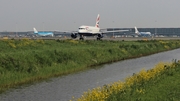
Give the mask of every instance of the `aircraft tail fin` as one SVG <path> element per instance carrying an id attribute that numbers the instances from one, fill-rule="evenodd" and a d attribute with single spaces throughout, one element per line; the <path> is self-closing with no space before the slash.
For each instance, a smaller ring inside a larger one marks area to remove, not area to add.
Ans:
<path id="1" fill-rule="evenodd" d="M 99 13 L 96 20 L 96 24 L 95 27 L 96 27 L 100 28 L 99 27 L 100 16 Z"/>
<path id="2" fill-rule="evenodd" d="M 136 26 L 135 27 L 135 33 L 138 34 L 139 34 L 139 32 Z"/>
<path id="3" fill-rule="evenodd" d="M 33 28 L 35 34 L 36 34 L 39 32 L 35 29 L 37 28 Z"/>

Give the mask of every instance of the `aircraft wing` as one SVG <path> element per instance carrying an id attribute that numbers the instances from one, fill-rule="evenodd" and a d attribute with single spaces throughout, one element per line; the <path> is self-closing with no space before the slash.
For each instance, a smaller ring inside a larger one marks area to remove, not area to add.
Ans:
<path id="1" fill-rule="evenodd" d="M 65 33 L 69 33 L 78 32 L 76 31 L 62 31 L 61 32 Z"/>
<path id="2" fill-rule="evenodd" d="M 119 32 L 125 32 L 130 30 L 117 30 L 109 31 L 105 30 L 107 31 L 101 31 L 102 33 L 106 33 Z"/>

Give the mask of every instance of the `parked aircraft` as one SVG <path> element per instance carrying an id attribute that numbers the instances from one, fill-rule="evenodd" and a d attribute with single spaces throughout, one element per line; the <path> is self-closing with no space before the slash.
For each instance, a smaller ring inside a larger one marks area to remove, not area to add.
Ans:
<path id="1" fill-rule="evenodd" d="M 151 32 L 139 32 L 136 26 L 135 27 L 135 34 L 136 34 L 141 37 L 144 37 L 151 36 Z"/>
<path id="2" fill-rule="evenodd" d="M 77 38 L 78 34 L 80 35 L 80 39 L 79 37 L 80 40 L 84 40 L 84 36 L 97 36 L 97 40 L 101 40 L 99 39 L 103 38 L 103 34 L 108 33 L 115 32 L 119 32 L 130 31 L 128 30 L 121 30 L 107 31 L 107 29 L 102 29 L 99 27 L 100 15 L 98 14 L 96 21 L 96 22 L 95 26 L 88 26 L 84 25 L 80 26 L 78 31 L 77 32 L 73 32 L 71 35 L 71 36 L 73 39 Z"/>
<path id="3" fill-rule="evenodd" d="M 35 27 L 34 29 L 33 27 L 34 33 L 35 34 L 39 36 L 52 36 L 53 38 L 54 34 L 53 32 L 38 32 Z"/>

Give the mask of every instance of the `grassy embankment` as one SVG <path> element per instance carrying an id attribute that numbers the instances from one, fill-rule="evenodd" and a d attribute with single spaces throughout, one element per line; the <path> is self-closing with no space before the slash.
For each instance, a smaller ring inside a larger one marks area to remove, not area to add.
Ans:
<path id="1" fill-rule="evenodd" d="M 75 99 L 71 99 L 74 101 L 179 101 L 180 97 L 180 71 L 180 61 L 173 61 L 173 63 L 161 63 L 157 64 L 154 68 L 146 71 L 147 70 L 142 70 L 138 73 L 133 75 L 130 77 L 126 78 L 125 82 L 118 81 L 108 85 L 105 85 L 102 87 L 95 88 L 84 93 L 81 98 Z"/>
<path id="2" fill-rule="evenodd" d="M 150 54 L 168 50 L 178 48 L 180 47 L 180 40 L 158 41 L 155 40 L 151 41 L 131 41 L 127 42 L 123 41 L 91 41 L 85 40 L 87 41 L 65 40 L 32 40 L 24 39 L 22 40 L 1 40 L 0 43 L 0 93 L 10 88 L 15 87 L 22 84 L 33 82 L 52 77 L 57 76 L 64 75 L 75 72 L 92 67 L 92 66 L 99 65 L 105 63 L 117 61 L 130 58 L 137 57 Z"/>

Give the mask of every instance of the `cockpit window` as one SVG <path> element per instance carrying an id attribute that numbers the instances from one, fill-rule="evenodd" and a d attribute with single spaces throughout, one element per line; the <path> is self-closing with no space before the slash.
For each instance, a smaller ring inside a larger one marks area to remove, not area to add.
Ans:
<path id="1" fill-rule="evenodd" d="M 79 28 L 79 30 L 85 30 L 85 28 Z"/>

